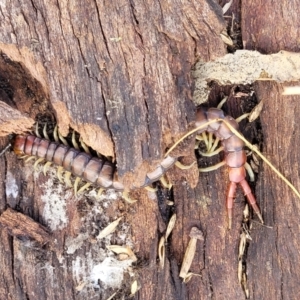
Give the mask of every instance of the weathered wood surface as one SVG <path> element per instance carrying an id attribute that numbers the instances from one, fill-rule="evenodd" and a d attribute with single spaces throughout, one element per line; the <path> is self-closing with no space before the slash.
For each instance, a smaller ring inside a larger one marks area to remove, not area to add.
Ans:
<path id="1" fill-rule="evenodd" d="M 299 52 L 300 48 L 298 41 L 300 31 L 299 27 L 300 23 L 299 14 L 299 4 L 297 0 L 287 1 L 281 1 L 277 3 L 271 0 L 252 0 L 248 1 L 242 1 L 241 10 L 241 24 L 243 44 L 245 49 L 256 50 L 265 54 L 275 53 L 281 50 L 296 52 Z"/>
<path id="2" fill-rule="evenodd" d="M 166 147 L 180 134 L 185 131 L 189 122 L 193 120 L 194 110 L 191 97 L 192 85 L 190 70 L 196 59 L 207 61 L 227 53 L 219 35 L 225 26 L 220 7 L 211 1 L 129 3 L 93 1 L 77 2 L 28 2 L 16 3 L 12 2 L 1 4 L 1 79 L 6 92 L 20 111 L 34 119 L 39 113 L 54 111 L 62 132 L 66 134 L 69 126 L 75 128 L 86 142 L 104 155 L 116 156 L 119 176 L 127 174 L 127 181 L 141 180 L 151 165 L 163 157 Z M 40 174 L 33 185 L 32 169 L 26 165 L 20 173 L 17 168 L 21 167 L 13 153 L 8 153 L 2 160 L 5 172 L 1 172 L 2 182 L 10 183 L 16 194 L 6 188 L 2 190 L 2 209 L 7 204 L 27 214 L 48 227 L 57 238 L 57 248 L 52 258 L 48 248 L 37 266 L 35 253 L 23 256 L 24 248 L 14 247 L 15 251 L 4 252 L 11 244 L 20 242 L 2 233 L 2 257 L 8 260 L 2 264 L 3 272 L 12 274 L 2 277 L 3 283 L 2 295 L 10 294 L 12 299 L 27 297 L 33 299 L 88 299 L 108 298 L 114 291 L 101 286 L 101 293 L 90 284 L 91 265 L 101 261 L 99 243 L 91 244 L 88 238 L 72 252 L 67 239 L 82 237 L 98 216 L 84 222 L 80 214 L 81 210 L 71 192 L 67 191 L 59 198 L 52 198 L 56 195 L 57 183 L 45 190 L 49 180 Z M 156 201 L 143 191 L 131 195 L 139 200 L 138 205 L 127 208 L 126 219 L 131 225 L 135 252 L 141 261 L 137 279 L 141 288 L 138 296 L 142 299 L 175 298 L 182 285 L 177 276 L 173 275 L 181 261 L 172 262 L 172 273 L 167 265 L 164 271 L 159 271 L 156 261 L 157 254 L 158 232 L 163 233 L 167 220 L 161 218 Z M 65 215 L 57 205 L 56 212 L 61 219 L 58 223 L 45 214 L 50 205 L 45 201 L 48 196 L 48 203 L 64 203 Z M 120 215 L 120 200 L 106 212 L 106 223 Z M 20 273 L 9 264 L 11 255 L 22 269 Z M 132 280 L 128 279 L 125 288 L 117 296 L 127 294 Z M 82 283 L 88 282 L 84 288 L 75 290 Z M 133 176 L 129 173 L 139 170 L 139 174 Z M 21 282 L 17 290 L 14 282 Z"/>
<path id="3" fill-rule="evenodd" d="M 190 69 L 197 59 L 207 61 L 224 55 L 226 51 L 219 35 L 225 26 L 220 9 L 212 0 L 189 2 L 112 3 L 85 1 L 86 3 L 61 1 L 16 2 L 12 1 L 0 5 L 0 19 L 2 28 L 0 35 L 1 62 L 0 67 L 1 87 L 21 112 L 33 118 L 40 113 L 54 110 L 61 129 L 65 134 L 69 125 L 79 131 L 85 141 L 104 154 L 116 157 L 119 173 L 129 182 L 141 178 L 154 163 L 162 158 L 166 147 L 187 128 L 188 123 L 193 120 L 193 106 L 191 102 L 192 81 L 190 77 Z M 134 299 L 245 299 L 244 293 L 237 279 L 238 245 L 245 199 L 239 189 L 235 203 L 233 228 L 228 232 L 224 202 L 228 179 L 226 167 L 208 174 L 201 174 L 199 183 L 195 189 L 191 188 L 189 178 L 190 171 L 171 170 L 170 175 L 174 184 L 174 208 L 170 208 L 147 191 L 136 191 L 132 196 L 139 202 L 130 206 L 120 200 L 112 201 L 105 212 L 99 204 L 88 205 L 88 201 L 82 198 L 76 200 L 70 190 L 64 190 L 55 182 L 45 192 L 46 177 L 40 175 L 34 180 L 31 166 L 22 167 L 13 153 L 8 153 L 1 160 L 0 180 L 7 185 L 0 185 L 1 199 L 0 203 L 1 213 L 9 205 L 48 227 L 56 239 L 55 248 L 34 249 L 25 246 L 18 240 L 1 231 L 1 285 L 0 296 L 9 299 L 106 299 L 118 289 L 92 285 L 90 281 L 92 267 L 103 260 L 101 254 L 105 245 L 104 241 L 97 241 L 91 233 L 95 223 L 100 228 L 121 215 L 131 227 L 131 241 L 139 261 L 134 276 L 141 288 Z M 250 299 L 294 299 L 299 292 L 297 272 L 298 266 L 299 207 L 297 198 L 264 165 L 254 188 L 268 228 L 254 222 L 246 260 Z M 276 147 L 280 139 L 286 141 L 293 126 L 295 143 L 299 137 L 295 119 L 298 113 L 297 97 L 291 97 L 291 109 L 287 111 L 287 98 L 280 96 L 281 86 L 275 83 L 261 82 L 254 86 L 258 99 L 263 98 L 266 104 L 262 115 L 263 149 L 288 177 L 300 188 L 296 162 L 300 159 L 289 143 L 281 142 L 281 148 Z M 181 262 L 189 239 L 188 233 L 194 225 L 203 231 L 205 240 L 198 248 L 191 270 L 202 277 L 195 277 L 185 286 L 178 277 Z M 164 270 L 160 270 L 157 260 L 157 247 L 160 236 L 164 233 L 168 219 L 174 211 L 177 215 L 177 223 L 167 246 L 167 257 Z M 133 278 L 126 277 L 115 299 L 127 298 Z M 226 109 L 235 117 L 242 113 L 238 100 L 233 97 Z M 60 223 L 55 224 L 44 211 L 57 207 Z M 256 48 L 265 53 L 281 50 L 268 48 L 263 39 Z M 56 206 L 48 206 L 47 202 L 63 203 L 64 213 Z M 241 24 L 247 26 L 247 10 L 243 9 Z M 214 106 L 222 95 L 220 91 L 212 95 Z M 287 39 L 280 49 L 291 49 Z M 116 234 L 110 242 L 121 243 Z M 269 26 L 274 32 L 274 25 L 282 26 L 271 21 Z M 9 140 L 2 139 L 1 150 Z M 276 124 L 282 124 L 283 130 L 277 130 Z M 207 161 L 218 162 L 220 156 Z M 293 13 L 300 10 L 295 3 Z M 250 37 L 245 34 L 247 48 Z M 279 11 L 285 4 L 277 3 Z M 240 9 L 235 2 L 232 9 Z M 53 198 L 57 193 L 61 198 Z M 259 34 L 253 29 L 254 36 Z"/>

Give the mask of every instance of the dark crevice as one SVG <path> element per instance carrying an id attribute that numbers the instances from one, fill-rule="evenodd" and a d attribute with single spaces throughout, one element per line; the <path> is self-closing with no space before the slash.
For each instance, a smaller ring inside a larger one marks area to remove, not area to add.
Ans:
<path id="1" fill-rule="evenodd" d="M 107 52 L 111 60 L 113 61 L 113 60 L 110 53 L 108 45 L 108 42 L 106 36 L 104 32 L 103 26 L 101 22 L 101 18 L 98 6 L 97 5 L 97 1 L 94 1 L 95 6 L 97 13 L 99 24 L 100 29 L 102 34 L 105 46 L 107 50 Z"/>

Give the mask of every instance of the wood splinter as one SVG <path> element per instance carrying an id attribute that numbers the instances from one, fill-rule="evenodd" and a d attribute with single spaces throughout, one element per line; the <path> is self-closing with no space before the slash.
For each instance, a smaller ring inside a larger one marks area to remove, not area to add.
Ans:
<path id="1" fill-rule="evenodd" d="M 40 246 L 44 245 L 50 241 L 51 237 L 49 233 L 45 227 L 35 221 L 31 218 L 25 215 L 10 208 L 8 208 L 0 215 L 0 226 L 7 229 L 9 234 L 22 240 L 28 241 L 36 241 Z"/>
<path id="2" fill-rule="evenodd" d="M 191 230 L 189 235 L 191 238 L 187 247 L 184 257 L 179 276 L 184 279 L 189 275 L 189 270 L 193 260 L 196 250 L 197 239 L 198 240 L 204 240 L 203 233 L 197 227 L 193 227 Z"/>

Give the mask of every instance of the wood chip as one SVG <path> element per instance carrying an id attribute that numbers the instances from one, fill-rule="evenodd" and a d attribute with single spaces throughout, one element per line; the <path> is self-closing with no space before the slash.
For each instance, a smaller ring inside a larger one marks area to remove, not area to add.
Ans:
<path id="1" fill-rule="evenodd" d="M 176 214 L 173 214 L 169 221 L 165 235 L 165 240 L 167 243 L 167 240 L 175 225 L 176 219 Z"/>
<path id="2" fill-rule="evenodd" d="M 220 34 L 220 35 L 224 43 L 230 46 L 233 46 L 233 42 L 232 40 L 225 30 Z"/>
<path id="3" fill-rule="evenodd" d="M 10 235 L 14 236 L 22 240 L 27 241 L 36 241 L 39 245 L 43 245 L 51 241 L 51 237 L 48 230 L 43 226 L 28 216 L 25 215 L 10 208 L 8 208 L 0 215 L 0 226 L 6 229 Z"/>
<path id="4" fill-rule="evenodd" d="M 249 118 L 248 116 L 249 122 L 252 122 L 258 118 L 263 108 L 264 103 L 262 102 L 264 101 L 260 101 L 258 104 L 258 105 L 255 106 L 250 113 Z"/>
<path id="5" fill-rule="evenodd" d="M 164 268 L 165 254 L 165 238 L 166 237 L 162 236 L 159 242 L 158 249 L 158 254 L 160 263 L 160 267 L 163 269 Z"/>
<path id="6" fill-rule="evenodd" d="M 138 290 L 138 285 L 136 280 L 132 283 L 131 288 L 131 296 L 134 296 Z"/>
<path id="7" fill-rule="evenodd" d="M 300 93 L 300 86 L 292 86 L 288 87 L 284 87 L 284 91 L 283 91 L 282 95 L 299 95 Z"/>
<path id="8" fill-rule="evenodd" d="M 111 245 L 107 246 L 107 250 L 108 249 L 119 255 L 123 254 L 128 256 L 128 259 L 130 259 L 134 261 L 138 260 L 137 259 L 134 253 L 131 248 L 127 246 L 114 245 Z"/>
<path id="9" fill-rule="evenodd" d="M 222 9 L 223 13 L 223 15 L 226 13 L 232 4 L 233 0 L 230 0 L 229 2 L 224 5 Z"/>
<path id="10" fill-rule="evenodd" d="M 194 227 L 191 229 L 190 236 L 191 238 L 187 247 L 184 257 L 179 276 L 182 278 L 186 278 L 189 272 L 188 272 L 192 263 L 196 250 L 197 239 L 198 240 L 204 240 L 203 234 L 198 228 Z"/>
<path id="11" fill-rule="evenodd" d="M 121 216 L 120 218 L 119 218 L 111 223 L 102 230 L 97 237 L 97 239 L 101 239 L 107 236 L 113 232 L 114 232 L 119 223 L 122 218 Z"/>

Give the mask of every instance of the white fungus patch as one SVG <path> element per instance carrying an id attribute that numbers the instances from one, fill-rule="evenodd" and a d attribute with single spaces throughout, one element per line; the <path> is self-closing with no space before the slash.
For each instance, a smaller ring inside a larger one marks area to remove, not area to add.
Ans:
<path id="1" fill-rule="evenodd" d="M 101 263 L 94 266 L 91 273 L 91 283 L 97 288 L 99 280 L 102 287 L 106 289 L 107 288 L 117 288 L 121 286 L 123 280 L 124 274 L 132 263 L 132 261 L 130 260 L 119 261 L 112 257 L 107 257 Z"/>
<path id="2" fill-rule="evenodd" d="M 206 102 L 210 91 L 208 84 L 213 81 L 217 81 L 219 85 L 243 84 L 250 84 L 257 80 L 273 80 L 277 82 L 285 82 L 299 80 L 300 78 L 300 54 L 286 51 L 281 51 L 275 54 L 268 55 L 264 55 L 256 51 L 238 50 L 233 54 L 228 54 L 213 61 L 197 63 L 194 73 L 195 81 L 194 103 L 199 104 Z"/>
<path id="3" fill-rule="evenodd" d="M 76 237 L 75 238 L 71 237 L 67 237 L 65 242 L 66 252 L 67 254 L 71 254 L 75 253 L 76 250 L 82 247 L 83 243 L 89 238 L 89 236 L 86 232 L 85 234 L 80 234 Z"/>
<path id="4" fill-rule="evenodd" d="M 16 180 L 13 176 L 13 174 L 9 171 L 7 172 L 6 181 L 6 197 L 14 197 L 12 198 L 16 199 L 19 193 L 19 189 L 17 183 L 16 185 Z"/>
<path id="5" fill-rule="evenodd" d="M 61 184 L 54 184 L 54 180 L 56 180 L 55 170 L 51 169 L 48 173 L 48 177 L 47 181 L 43 185 L 43 194 L 41 197 L 42 202 L 44 203 L 44 207 L 42 215 L 47 225 L 52 231 L 59 230 L 67 226 L 68 223 L 68 219 L 66 211 L 66 200 L 71 197 L 71 191 L 65 191 L 65 186 Z"/>

